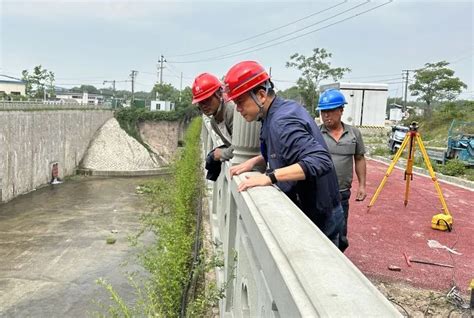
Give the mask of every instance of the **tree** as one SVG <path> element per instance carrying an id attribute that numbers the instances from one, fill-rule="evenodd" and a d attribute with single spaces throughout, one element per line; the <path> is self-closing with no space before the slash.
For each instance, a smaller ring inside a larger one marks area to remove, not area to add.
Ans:
<path id="1" fill-rule="evenodd" d="M 415 71 L 414 78 L 415 82 L 409 86 L 412 96 L 418 96 L 418 100 L 424 101 L 428 107 L 428 112 L 431 113 L 431 106 L 433 102 L 446 100 L 451 101 L 455 99 L 463 89 L 467 88 L 467 85 L 461 81 L 458 77 L 454 77 L 454 71 L 448 68 L 449 62 L 443 61 L 435 63 L 426 63 L 424 68 Z"/>
<path id="2" fill-rule="evenodd" d="M 153 88 L 151 93 L 151 97 L 152 99 L 157 98 L 158 100 L 171 101 L 175 103 L 178 102 L 179 98 L 179 91 L 170 84 L 164 83 L 162 84 L 156 84 Z"/>
<path id="3" fill-rule="evenodd" d="M 53 72 L 43 69 L 41 65 L 39 65 L 34 67 L 33 73 L 31 74 L 26 70 L 22 70 L 22 79 L 26 84 L 25 91 L 26 89 L 26 95 L 31 97 L 38 98 L 43 98 L 46 94 L 46 89 L 50 97 L 55 95 L 54 87 L 54 83 L 55 77 Z"/>
<path id="4" fill-rule="evenodd" d="M 307 57 L 301 54 L 297 53 L 290 56 L 290 61 L 286 63 L 286 67 L 292 67 L 296 68 L 302 72 L 302 76 L 298 79 L 297 84 L 305 105 L 309 112 L 313 114 L 318 96 L 319 83 L 323 80 L 330 78 L 336 81 L 343 77 L 345 73 L 352 71 L 348 68 L 332 68 L 331 63 L 327 60 L 332 57 L 332 54 L 328 52 L 323 48 L 314 48 L 312 56 Z"/>
<path id="5" fill-rule="evenodd" d="M 79 87 L 74 87 L 70 89 L 71 92 L 75 92 L 80 93 L 86 92 L 90 94 L 99 94 L 100 92 L 95 86 L 91 85 L 82 85 Z"/>
<path id="6" fill-rule="evenodd" d="M 303 100 L 298 87 L 297 86 L 293 86 L 285 90 L 281 91 L 278 92 L 278 95 L 286 99 L 296 100 L 297 101 L 303 103 Z"/>

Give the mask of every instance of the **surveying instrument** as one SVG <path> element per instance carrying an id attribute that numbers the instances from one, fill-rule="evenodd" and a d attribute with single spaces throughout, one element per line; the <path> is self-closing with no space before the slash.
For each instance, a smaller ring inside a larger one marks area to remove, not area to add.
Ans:
<path id="1" fill-rule="evenodd" d="M 410 183 L 413 179 L 413 169 L 415 146 L 415 139 L 422 154 L 425 164 L 434 183 L 444 213 L 437 214 L 432 217 L 431 228 L 443 231 L 451 231 L 453 222 L 453 219 L 449 211 L 429 158 L 418 130 L 418 122 L 412 122 L 409 127 L 409 130 L 405 136 L 403 141 L 400 147 L 396 153 L 385 175 L 369 204 L 367 212 L 369 212 L 370 208 L 374 205 L 388 178 L 389 177 L 407 145 L 409 145 L 407 162 L 404 177 L 405 182 L 406 180 L 404 203 L 405 207 L 407 206 L 410 187 Z"/>

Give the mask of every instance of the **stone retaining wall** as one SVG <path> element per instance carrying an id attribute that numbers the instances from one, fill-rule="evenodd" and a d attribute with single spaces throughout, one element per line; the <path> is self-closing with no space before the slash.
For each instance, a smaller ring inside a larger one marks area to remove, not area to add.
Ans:
<path id="1" fill-rule="evenodd" d="M 113 112 L 109 110 L 99 110 L 86 109 L 82 110 L 46 110 L 30 111 L 18 110 L 0 111 L 0 170 L 1 190 L 0 202 L 10 200 L 14 197 L 32 190 L 51 181 L 53 163 L 59 163 L 59 178 L 73 174 L 88 147 L 91 140 L 97 130 L 109 119 L 113 117 Z"/>

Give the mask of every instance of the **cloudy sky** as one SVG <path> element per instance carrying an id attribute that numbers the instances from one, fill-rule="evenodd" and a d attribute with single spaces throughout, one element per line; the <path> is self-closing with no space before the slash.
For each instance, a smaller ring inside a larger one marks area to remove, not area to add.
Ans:
<path id="1" fill-rule="evenodd" d="M 130 89 L 129 75 L 133 69 L 138 71 L 136 90 L 150 91 L 157 78 L 157 65 L 162 53 L 166 59 L 163 80 L 180 88 L 180 73 L 184 74 L 182 87 L 191 85 L 194 76 L 205 71 L 221 76 L 236 62 L 250 59 L 258 61 L 271 70 L 277 88 L 283 89 L 292 86 L 299 76 L 298 71 L 284 67 L 290 55 L 297 52 L 309 56 L 314 48 L 324 48 L 333 53 L 332 66 L 350 67 L 353 71 L 345 77 L 345 81 L 389 83 L 390 96 L 402 96 L 401 70 L 419 68 L 428 62 L 448 60 L 458 76 L 470 87 L 460 97 L 474 99 L 474 40 L 473 33 L 474 5 L 472 0 L 458 1 L 400 0 L 388 1 L 258 1 L 252 0 L 230 1 L 180 1 L 110 0 L 42 1 L 0 0 L 0 74 L 19 77 L 23 69 L 30 69 L 39 64 L 55 73 L 57 86 L 67 87 L 89 84 L 101 88 L 104 80 L 116 80 L 118 89 Z"/>

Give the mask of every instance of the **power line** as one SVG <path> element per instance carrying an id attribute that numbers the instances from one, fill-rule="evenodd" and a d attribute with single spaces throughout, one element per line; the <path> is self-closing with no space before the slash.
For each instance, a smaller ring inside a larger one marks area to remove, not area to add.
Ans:
<path id="1" fill-rule="evenodd" d="M 181 76 L 176 73 L 175 72 L 176 68 L 171 64 L 167 62 L 166 65 L 168 65 L 170 68 L 169 69 L 171 73 L 172 73 L 179 78 Z M 179 70 L 178 73 L 180 72 Z"/>
<path id="2" fill-rule="evenodd" d="M 466 59 L 472 57 L 474 53 L 474 51 L 472 51 L 469 55 L 463 56 L 462 57 L 455 60 L 451 62 L 450 63 L 450 64 L 454 64 Z"/>
<path id="3" fill-rule="evenodd" d="M 3 74 L 0 74 L 0 76 L 3 76 L 8 78 L 17 80 L 22 81 L 22 79 L 15 77 Z"/>
<path id="4" fill-rule="evenodd" d="M 54 85 L 56 86 L 57 85 L 71 85 L 69 86 L 76 85 L 84 85 L 84 82 L 80 83 L 56 83 L 55 81 Z M 101 82 L 90 82 L 86 84 L 90 85 L 100 85 L 104 83 Z"/>
<path id="5" fill-rule="evenodd" d="M 294 31 L 263 42 L 249 47 L 232 52 L 228 53 L 222 55 L 204 59 L 191 61 L 175 61 L 172 63 L 190 63 L 206 61 L 213 60 L 219 60 L 236 56 L 242 54 L 238 54 L 238 53 L 247 51 L 262 45 L 287 37 L 304 30 L 319 24 L 327 21 L 335 17 L 356 9 L 361 6 L 365 5 L 370 2 L 368 0 L 365 2 L 357 5 L 338 13 L 334 15 L 309 25 Z"/>
<path id="6" fill-rule="evenodd" d="M 368 12 L 372 11 L 378 8 L 386 5 L 392 2 L 393 2 L 393 0 L 389 0 L 389 1 L 385 3 L 372 8 L 361 12 L 352 16 L 342 19 L 330 24 L 325 26 L 294 37 L 290 38 L 286 40 L 275 43 L 264 47 L 255 49 L 247 52 L 244 52 L 243 54 L 250 53 L 274 46 L 291 41 L 292 40 L 308 35 L 327 28 L 332 26 L 338 24 L 356 17 Z M 238 55 L 228 56 L 231 57 L 237 56 L 242 54 L 236 54 Z"/>
<path id="7" fill-rule="evenodd" d="M 393 74 L 378 75 L 362 76 L 346 78 L 342 78 L 346 80 L 358 79 L 371 78 L 386 77 L 390 76 L 399 75 L 399 73 L 391 73 Z"/>
<path id="8" fill-rule="evenodd" d="M 271 80 L 275 82 L 279 82 L 292 83 L 297 84 L 297 81 L 286 80 L 282 80 L 273 78 Z"/>
<path id="9" fill-rule="evenodd" d="M 217 50 L 238 44 L 246 41 L 260 37 L 284 28 L 297 23 L 304 20 L 330 10 L 343 4 L 347 2 L 347 0 L 342 2 L 325 9 L 316 12 L 286 24 L 249 37 L 233 42 L 223 45 L 208 49 L 172 56 L 173 57 L 179 57 L 193 55 Z"/>
<path id="10" fill-rule="evenodd" d="M 387 2 L 382 4 L 343 19 L 339 20 L 335 22 L 325 26 L 305 33 L 285 40 L 281 41 L 259 48 L 240 53 L 242 50 L 229 54 L 206 59 L 190 61 L 185 61 L 179 62 L 174 60 L 173 63 L 194 63 L 207 61 L 214 60 L 212 61 L 226 59 L 253 52 L 257 51 L 271 47 L 284 43 L 286 43 L 293 40 L 327 28 L 332 26 L 354 18 L 363 14 L 374 10 L 391 3 L 394 0 L 390 0 Z M 257 45 L 253 47 L 257 47 L 265 43 L 271 42 L 276 39 L 274 39 Z M 368 2 L 358 5 L 359 6 L 366 4 Z M 282 36 L 283 37 L 289 36 L 289 34 Z M 299 32 L 296 31 L 292 33 Z"/>
<path id="11" fill-rule="evenodd" d="M 398 82 L 401 78 L 400 77 L 396 77 L 396 78 L 385 79 L 371 80 L 371 82 L 386 82 L 398 80 Z"/>
<path id="12" fill-rule="evenodd" d="M 98 76 L 100 77 L 95 77 L 79 78 L 55 78 L 55 80 L 88 80 L 93 79 L 91 80 L 101 79 L 109 77 L 110 76 Z"/>

